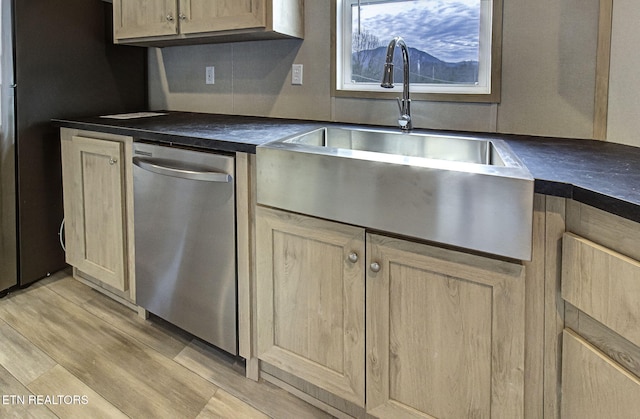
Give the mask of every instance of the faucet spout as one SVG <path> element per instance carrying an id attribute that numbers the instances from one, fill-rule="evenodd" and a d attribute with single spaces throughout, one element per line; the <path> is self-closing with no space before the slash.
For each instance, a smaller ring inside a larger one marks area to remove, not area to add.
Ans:
<path id="1" fill-rule="evenodd" d="M 412 129 L 411 112 L 410 108 L 409 77 L 409 53 L 405 41 L 400 37 L 394 37 L 390 42 L 387 48 L 386 59 L 383 72 L 383 78 L 381 83 L 381 87 L 386 88 L 394 88 L 393 75 L 393 68 L 394 70 L 393 59 L 396 45 L 400 47 L 402 53 L 403 65 L 403 93 L 402 100 L 398 99 L 400 111 L 400 116 L 398 120 L 398 124 L 402 130 L 408 130 Z"/>

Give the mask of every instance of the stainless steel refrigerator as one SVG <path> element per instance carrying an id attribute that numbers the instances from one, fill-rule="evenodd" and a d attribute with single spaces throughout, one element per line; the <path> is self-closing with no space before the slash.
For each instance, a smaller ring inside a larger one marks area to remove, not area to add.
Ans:
<path id="1" fill-rule="evenodd" d="M 23 287 L 66 266 L 59 236 L 63 215 L 59 130 L 50 123 L 52 118 L 64 118 L 143 110 L 147 105 L 146 80 L 146 48 L 117 46 L 112 43 L 112 4 L 101 0 L 1 0 L 1 41 L 0 164 L 0 295 L 15 287 Z"/>

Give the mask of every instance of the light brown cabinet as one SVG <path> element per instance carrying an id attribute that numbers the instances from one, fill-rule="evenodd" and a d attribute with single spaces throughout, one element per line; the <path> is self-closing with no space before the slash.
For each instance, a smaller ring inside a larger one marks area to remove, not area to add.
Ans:
<path id="1" fill-rule="evenodd" d="M 563 334 L 562 402 L 562 418 L 598 419 L 607 418 L 636 418 L 640 409 L 640 380 L 634 376 L 571 330 L 566 329 Z"/>
<path id="2" fill-rule="evenodd" d="M 640 262 L 586 239 L 571 233 L 565 233 L 563 240 L 563 254 L 562 295 L 563 299 L 636 345 L 640 346 L 640 331 L 638 327 L 640 323 L 640 307 L 637 302 L 640 295 Z"/>
<path id="3" fill-rule="evenodd" d="M 498 260 L 365 232 L 365 229 L 276 210 L 258 207 L 257 218 L 258 355 L 261 360 L 358 406 L 366 406 L 367 414 L 382 418 L 419 417 L 458 417 L 517 418 L 523 416 L 524 374 L 524 268 L 522 264 Z"/>
<path id="4" fill-rule="evenodd" d="M 365 343 L 364 324 L 364 229 L 279 211 L 258 207 L 256 218 L 257 252 L 258 358 L 360 406 L 364 406 L 364 347 Z"/>
<path id="5" fill-rule="evenodd" d="M 517 418 L 523 416 L 524 378 L 524 269 L 522 265 L 379 235 L 367 234 L 367 284 L 366 313 L 367 325 L 366 376 L 367 412 L 374 417 L 387 418 L 419 417 L 448 418 Z"/>
<path id="6" fill-rule="evenodd" d="M 235 40 L 266 39 L 288 37 L 303 38 L 303 0 L 144 0 L 140 1 L 114 0 L 114 39 L 116 43 L 157 46 L 206 42 L 226 42 Z"/>
<path id="7" fill-rule="evenodd" d="M 178 4 L 176 0 L 145 0 L 139 1 L 113 0 L 114 34 L 114 41 L 119 42 L 125 39 L 174 35 L 178 35 L 178 27 L 177 23 L 178 11 Z"/>
<path id="8" fill-rule="evenodd" d="M 561 418 L 600 418 L 604 417 L 619 418 L 635 417 L 640 407 L 640 335 L 638 328 L 640 313 L 638 302 L 640 295 L 640 249 L 637 245 L 640 240 L 640 224 L 574 201 L 567 201 L 567 229 L 562 242 L 562 271 L 561 294 L 565 304 L 565 328 L 563 333 Z"/>
<path id="9" fill-rule="evenodd" d="M 127 148 L 131 148 L 132 138 L 62 129 L 61 134 L 65 223 L 66 261 L 84 276 L 90 278 L 123 297 L 132 300 L 131 287 L 129 240 L 130 214 L 128 210 L 130 203 L 131 173 L 126 163 Z"/>

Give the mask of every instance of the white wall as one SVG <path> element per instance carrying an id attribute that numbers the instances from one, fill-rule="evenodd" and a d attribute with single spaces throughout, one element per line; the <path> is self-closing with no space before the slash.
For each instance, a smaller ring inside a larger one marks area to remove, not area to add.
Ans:
<path id="1" fill-rule="evenodd" d="M 594 106 L 596 53 L 599 0 L 504 0 L 503 59 L 503 98 L 498 111 L 498 132 L 566 137 L 592 138 Z"/>
<path id="2" fill-rule="evenodd" d="M 366 123 L 394 126 L 396 121 L 396 103 L 388 100 L 332 98 L 330 89 L 331 39 L 330 2 L 326 0 L 305 0 L 305 39 L 249 42 L 149 49 L 149 86 L 151 108 L 162 109 Z M 414 101 L 411 106 L 415 126 L 425 128 L 507 133 L 580 138 L 592 138 L 595 82 L 595 64 L 599 0 L 504 0 L 503 23 L 503 49 L 502 100 L 500 104 L 474 104 Z M 290 72 L 292 63 L 304 64 L 304 86 L 291 86 Z M 216 85 L 204 85 L 204 69 L 208 64 L 216 66 Z"/>
<path id="3" fill-rule="evenodd" d="M 614 0 L 611 46 L 611 59 L 609 85 L 609 114 L 607 126 L 607 140 L 636 146 L 640 146 L 640 55 L 637 50 L 640 43 L 640 2 L 636 0 Z"/>

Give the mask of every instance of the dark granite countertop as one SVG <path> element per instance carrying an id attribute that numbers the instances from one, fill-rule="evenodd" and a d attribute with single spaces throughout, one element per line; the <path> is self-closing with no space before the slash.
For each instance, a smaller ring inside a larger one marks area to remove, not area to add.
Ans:
<path id="1" fill-rule="evenodd" d="M 103 132 L 134 137 L 137 140 L 143 140 L 161 143 L 180 145 L 214 151 L 239 152 L 255 153 L 256 146 L 301 132 L 324 124 L 320 122 L 292 120 L 258 117 L 167 111 L 157 111 L 164 115 L 129 119 L 113 119 L 101 117 L 94 117 L 67 119 L 53 119 L 54 123 L 61 127 Z"/>
<path id="2" fill-rule="evenodd" d="M 640 223 L 640 148 L 595 140 L 569 139 L 516 136 L 505 136 L 505 140 L 526 166 L 535 179 L 535 192 L 544 194 L 570 198 Z"/>
<path id="3" fill-rule="evenodd" d="M 490 135 L 490 137 L 504 139 L 527 167 L 535 179 L 535 192 L 548 195 L 570 198 L 631 220 L 640 222 L 640 148 L 599 141 L 504 135 Z M 111 119 L 96 117 L 53 120 L 58 126 L 131 136 L 136 139 L 168 144 L 175 144 L 215 151 L 254 153 L 258 145 L 295 134 L 327 123 L 323 122 L 227 115 L 180 112 L 166 112 L 166 115 L 135 119 Z"/>

